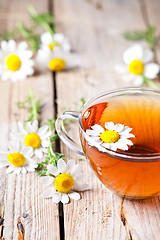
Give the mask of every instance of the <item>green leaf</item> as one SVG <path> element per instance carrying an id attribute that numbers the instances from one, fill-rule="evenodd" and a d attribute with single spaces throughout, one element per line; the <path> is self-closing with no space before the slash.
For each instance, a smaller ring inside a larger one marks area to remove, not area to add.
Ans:
<path id="1" fill-rule="evenodd" d="M 27 7 L 30 14 L 32 20 L 35 25 L 41 25 L 45 31 L 50 32 L 52 34 L 56 33 L 55 32 L 55 22 L 53 16 L 49 13 L 44 13 L 38 14 L 33 6 L 29 4 L 28 7 Z"/>
<path id="2" fill-rule="evenodd" d="M 155 34 L 156 28 L 153 26 L 148 26 L 147 30 L 145 31 L 128 31 L 124 33 L 123 32 L 123 37 L 129 40 L 135 41 L 140 40 L 144 40 L 148 43 L 150 47 L 155 47 L 156 43 L 155 38 Z"/>
<path id="3" fill-rule="evenodd" d="M 147 31 L 146 32 L 145 38 L 148 44 L 152 47 L 154 47 L 156 44 L 155 37 L 154 37 L 156 29 L 154 26 L 149 26 Z"/>
<path id="4" fill-rule="evenodd" d="M 146 84 L 150 87 L 155 89 L 159 89 L 159 86 L 158 88 L 157 84 L 154 83 L 153 80 L 148 79 L 148 78 L 143 75 L 142 78 L 143 76 L 143 84 Z"/>
<path id="5" fill-rule="evenodd" d="M 136 40 L 140 40 L 145 38 L 145 32 L 141 31 L 128 31 L 124 33 L 123 32 L 123 37 L 129 40 L 136 41 Z"/>
<path id="6" fill-rule="evenodd" d="M 6 41 L 10 40 L 10 39 L 15 37 L 18 33 L 16 27 L 13 31 L 0 34 L 0 39 L 2 40 L 6 40 Z"/>

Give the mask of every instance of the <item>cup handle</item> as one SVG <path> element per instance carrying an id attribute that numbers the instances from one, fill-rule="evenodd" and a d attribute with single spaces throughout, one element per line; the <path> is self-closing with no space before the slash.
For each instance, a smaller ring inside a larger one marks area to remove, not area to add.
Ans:
<path id="1" fill-rule="evenodd" d="M 79 145 L 69 137 L 67 132 L 66 131 L 64 126 L 64 122 L 62 122 L 66 119 L 71 119 L 78 120 L 79 114 L 79 112 L 73 111 L 66 111 L 68 112 L 64 112 L 60 117 L 58 117 L 55 124 L 57 133 L 62 141 L 72 150 L 81 155 L 84 156 L 84 152 L 83 154 L 82 149 L 80 145 Z"/>

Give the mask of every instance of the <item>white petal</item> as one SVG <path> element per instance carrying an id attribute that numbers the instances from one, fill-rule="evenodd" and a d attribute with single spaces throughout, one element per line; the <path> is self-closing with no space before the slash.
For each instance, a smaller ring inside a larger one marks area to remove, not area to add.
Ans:
<path id="1" fill-rule="evenodd" d="M 28 122 L 27 121 L 26 126 L 27 133 L 32 133 L 32 129 L 31 124 L 32 123 Z"/>
<path id="2" fill-rule="evenodd" d="M 117 144 L 117 148 L 123 150 L 128 150 L 128 146 L 122 141 L 118 141 Z"/>
<path id="3" fill-rule="evenodd" d="M 52 35 L 48 32 L 46 32 L 42 34 L 41 37 L 42 44 L 46 43 L 45 44 L 47 43 L 48 44 L 52 42 L 53 40 Z"/>
<path id="4" fill-rule="evenodd" d="M 48 149 L 44 147 L 42 147 L 40 148 L 42 152 L 47 153 L 48 153 Z"/>
<path id="5" fill-rule="evenodd" d="M 153 58 L 154 54 L 152 50 L 147 48 L 143 50 L 143 55 L 142 62 L 145 63 L 150 62 Z"/>
<path id="6" fill-rule="evenodd" d="M 26 174 L 27 172 L 26 168 L 24 167 L 22 167 L 22 171 L 21 169 L 22 174 Z"/>
<path id="7" fill-rule="evenodd" d="M 124 138 L 125 139 L 134 137 L 132 138 L 134 138 L 136 137 L 132 134 L 131 133 L 127 134 L 121 135 L 122 140 Z"/>
<path id="8" fill-rule="evenodd" d="M 31 157 L 33 156 L 33 148 L 29 146 L 27 147 L 25 147 L 21 152 L 22 154 L 26 156 Z"/>
<path id="9" fill-rule="evenodd" d="M 66 164 L 64 160 L 60 159 L 59 159 L 57 163 L 57 166 L 60 173 L 62 173 L 66 172 Z"/>
<path id="10" fill-rule="evenodd" d="M 14 52 L 16 48 L 16 44 L 15 40 L 11 39 L 8 41 L 8 50 L 12 52 Z"/>
<path id="11" fill-rule="evenodd" d="M 45 125 L 38 130 L 38 135 L 41 136 L 45 134 L 48 129 L 48 125 Z"/>
<path id="12" fill-rule="evenodd" d="M 119 133 L 124 129 L 124 125 L 122 124 L 116 124 L 115 131 Z"/>
<path id="13" fill-rule="evenodd" d="M 156 77 L 160 70 L 160 66 L 158 64 L 154 63 L 148 63 L 150 64 L 146 64 L 145 67 L 144 72 L 144 76 L 150 79 L 152 79 L 156 78 Z"/>
<path id="14" fill-rule="evenodd" d="M 70 198 L 71 198 L 78 201 L 80 198 L 80 194 L 76 192 L 73 192 L 68 194 Z"/>
<path id="15" fill-rule="evenodd" d="M 67 194 L 63 194 L 62 192 L 61 202 L 65 204 L 69 202 L 69 198 Z"/>
<path id="16" fill-rule="evenodd" d="M 100 133 L 93 130 L 87 129 L 86 132 L 87 135 L 94 136 L 99 136 L 100 134 Z"/>
<path id="17" fill-rule="evenodd" d="M 133 85 L 138 87 L 139 86 L 143 85 L 144 81 L 142 76 L 140 75 L 136 76 L 135 77 L 133 83 Z"/>
<path id="18" fill-rule="evenodd" d="M 126 127 L 123 127 L 122 131 L 118 133 L 123 134 L 127 134 L 133 129 L 128 127 L 128 126 L 124 126 Z"/>
<path id="19" fill-rule="evenodd" d="M 52 199 L 53 202 L 55 203 L 59 203 L 61 200 L 61 193 L 57 192 L 58 193 L 54 193 Z"/>
<path id="20" fill-rule="evenodd" d="M 42 193 L 42 197 L 44 198 L 48 198 L 53 197 L 53 196 L 55 192 L 55 191 L 53 187 L 51 187 L 47 189 Z"/>
<path id="21" fill-rule="evenodd" d="M 20 174 L 21 170 L 21 167 L 16 167 L 14 170 L 15 175 L 16 174 Z"/>
<path id="22" fill-rule="evenodd" d="M 23 41 L 19 43 L 18 48 L 19 51 L 25 50 L 27 47 L 27 43 Z"/>
<path id="23" fill-rule="evenodd" d="M 55 176 L 56 176 L 60 173 L 58 169 L 54 166 L 50 164 L 50 165 L 47 166 L 47 168 L 50 174 L 51 174 Z"/>
<path id="24" fill-rule="evenodd" d="M 35 154 L 38 158 L 42 158 L 43 154 L 40 148 L 36 148 L 38 149 L 35 149 Z"/>
<path id="25" fill-rule="evenodd" d="M 36 165 L 31 164 L 27 166 L 25 166 L 25 167 L 28 172 L 34 172 L 36 167 L 38 166 Z"/>
<path id="26" fill-rule="evenodd" d="M 132 141 L 128 139 L 123 139 L 123 143 L 124 143 L 131 146 L 132 145 L 133 145 Z"/>
<path id="27" fill-rule="evenodd" d="M 91 127 L 94 131 L 101 133 L 105 132 L 104 131 L 103 126 L 102 128 L 99 124 L 95 124 L 95 125 Z"/>
<path id="28" fill-rule="evenodd" d="M 102 143 L 102 146 L 106 148 L 110 149 L 110 143 Z"/>
<path id="29" fill-rule="evenodd" d="M 1 47 L 3 51 L 6 51 L 8 47 L 7 41 L 3 41 L 5 40 L 1 41 Z"/>
<path id="30" fill-rule="evenodd" d="M 44 176 L 40 178 L 41 183 L 48 185 L 49 185 L 53 184 L 54 180 L 54 178 L 50 176 Z"/>
<path id="31" fill-rule="evenodd" d="M 100 143 L 101 142 L 100 137 L 96 137 L 92 136 L 92 139 L 97 142 Z"/>
<path id="32" fill-rule="evenodd" d="M 10 77 L 10 72 L 6 71 L 8 72 L 4 72 L 1 77 L 1 80 L 4 81 L 8 80 Z"/>
<path id="33" fill-rule="evenodd" d="M 135 45 L 134 45 L 126 50 L 123 55 L 123 59 L 126 64 L 128 64 L 132 62 L 134 60 L 142 60 L 143 56 L 143 49 L 141 45 L 137 44 Z"/>
<path id="34" fill-rule="evenodd" d="M 47 140 L 42 140 L 41 145 L 46 148 L 47 147 L 49 146 L 49 141 Z"/>
<path id="35" fill-rule="evenodd" d="M 113 122 L 108 122 L 106 123 L 105 124 L 105 128 L 109 130 L 115 130 L 116 124 L 115 126 Z"/>
<path id="36" fill-rule="evenodd" d="M 66 172 L 68 172 L 72 171 L 73 168 L 74 170 L 75 165 L 75 161 L 73 160 L 69 160 L 67 163 L 66 168 Z"/>
<path id="37" fill-rule="evenodd" d="M 38 120 L 34 120 L 32 124 L 32 130 L 33 132 L 37 132 L 38 128 Z"/>
<path id="38" fill-rule="evenodd" d="M 110 145 L 110 149 L 114 151 L 118 150 L 117 149 L 117 144 L 115 143 L 111 143 Z"/>
<path id="39" fill-rule="evenodd" d="M 6 171 L 6 173 L 10 173 L 14 171 L 15 167 L 13 166 L 9 166 Z"/>
<path id="40" fill-rule="evenodd" d="M 41 135 L 41 139 L 45 139 L 52 135 L 52 132 L 51 131 L 47 131 L 44 135 Z"/>

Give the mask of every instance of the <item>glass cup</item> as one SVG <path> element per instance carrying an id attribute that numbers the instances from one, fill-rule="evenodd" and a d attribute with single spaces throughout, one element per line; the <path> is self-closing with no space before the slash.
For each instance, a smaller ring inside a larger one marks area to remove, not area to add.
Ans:
<path id="1" fill-rule="evenodd" d="M 127 198 L 134 199 L 144 199 L 153 197 L 159 195 L 160 191 L 160 153 L 131 153 L 110 150 L 108 149 L 104 152 L 98 149 L 96 145 L 91 147 L 88 143 L 91 139 L 86 133 L 82 125 L 82 117 L 88 108 L 96 104 L 106 102 L 114 98 L 126 96 L 137 96 L 156 97 L 159 101 L 160 105 L 160 91 L 140 88 L 128 88 L 105 93 L 92 99 L 86 103 L 80 112 L 71 111 L 65 112 L 57 119 L 56 124 L 56 129 L 58 134 L 61 139 L 69 148 L 78 153 L 85 156 L 88 161 L 96 174 L 103 184 L 108 188 L 118 194 Z M 81 147 L 67 134 L 63 122 L 64 119 L 74 119 L 78 121 L 79 130 L 79 134 L 81 142 Z"/>

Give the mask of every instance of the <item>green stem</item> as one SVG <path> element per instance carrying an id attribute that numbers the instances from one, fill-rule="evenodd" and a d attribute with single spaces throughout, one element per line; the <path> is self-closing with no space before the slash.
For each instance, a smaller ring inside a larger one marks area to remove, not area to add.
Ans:
<path id="1" fill-rule="evenodd" d="M 38 120 L 37 114 L 38 116 L 36 104 L 34 96 L 33 91 L 31 87 L 28 87 L 29 92 L 29 96 L 31 103 L 33 116 L 33 120 Z"/>
<path id="2" fill-rule="evenodd" d="M 156 85 L 158 84 L 156 84 L 151 80 L 147 78 L 144 76 L 143 77 L 144 83 L 148 84 L 151 88 L 159 89 L 160 88 Z"/>

